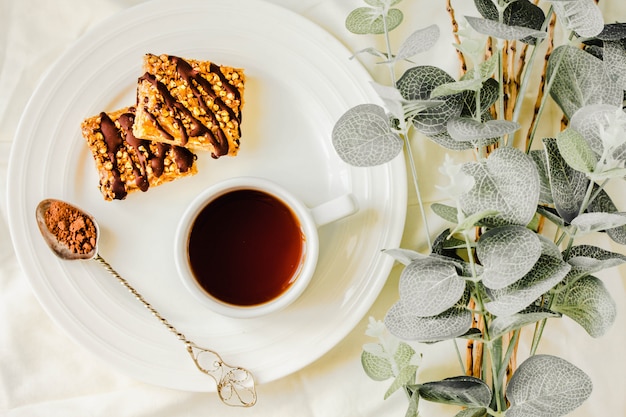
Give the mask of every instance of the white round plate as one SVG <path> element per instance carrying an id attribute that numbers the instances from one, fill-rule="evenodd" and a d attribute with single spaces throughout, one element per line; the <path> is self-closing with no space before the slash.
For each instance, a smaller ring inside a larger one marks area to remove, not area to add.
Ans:
<path id="1" fill-rule="evenodd" d="M 330 140 L 334 123 L 349 107 L 377 100 L 369 85 L 369 75 L 336 39 L 301 16 L 265 2 L 249 0 L 194 0 L 182 2 L 163 0 L 143 4 L 114 16 L 81 38 L 53 66 L 34 93 L 21 120 L 12 149 L 8 179 L 8 210 L 11 233 L 18 257 L 42 306 L 68 334 L 105 362 L 144 382 L 189 391 L 215 391 L 214 381 L 196 370 L 183 345 L 109 274 L 94 261 L 66 262 L 56 258 L 39 235 L 34 214 L 37 203 L 44 198 L 61 198 L 86 210 L 96 216 L 101 228 L 100 254 L 179 330 L 198 345 L 217 351 L 228 364 L 249 368 L 259 383 L 269 382 L 303 368 L 327 352 L 352 330 L 376 299 L 393 264 L 391 258 L 381 253 L 381 249 L 399 246 L 406 209 L 406 182 L 403 158 L 399 157 L 384 166 L 368 169 L 347 167 L 335 154 Z M 187 293 L 175 270 L 173 247 L 176 226 L 186 207 L 199 192 L 220 179 L 252 174 L 277 181 L 312 206 L 350 191 L 354 194 L 360 207 L 359 213 L 320 229 L 320 257 L 316 275 L 305 293 L 287 309 L 258 319 L 231 319 L 212 313 Z M 128 196 L 124 201 L 105 202 L 98 189 L 98 178 L 93 159 L 80 132 L 80 121 L 93 115 L 133 104 L 144 53 L 168 54 L 245 68 L 247 76 L 240 155 L 213 160 L 207 153 L 198 155 L 199 174 Z"/>

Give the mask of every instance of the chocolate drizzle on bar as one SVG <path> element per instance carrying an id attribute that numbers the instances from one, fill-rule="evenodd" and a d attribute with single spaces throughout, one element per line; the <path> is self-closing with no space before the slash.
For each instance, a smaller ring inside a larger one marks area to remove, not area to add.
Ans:
<path id="1" fill-rule="evenodd" d="M 119 117 L 118 122 L 122 129 L 122 131 L 126 133 L 126 142 L 135 149 L 138 160 L 138 163 L 133 164 L 133 172 L 136 178 L 135 183 L 141 191 L 147 191 L 149 187 L 149 182 L 147 177 L 146 162 L 146 156 L 139 148 L 142 144 L 143 141 L 135 137 L 132 132 L 132 125 L 134 121 L 134 115 L 131 113 L 124 113 Z M 148 153 L 151 153 L 148 145 Z"/>
<path id="2" fill-rule="evenodd" d="M 195 155 L 188 149 L 164 143 L 153 142 L 156 150 L 152 150 L 150 141 L 137 138 L 133 135 L 132 130 L 135 108 L 131 107 L 128 111 L 120 115 L 118 119 L 119 128 L 111 118 L 103 111 L 100 115 L 101 120 L 100 129 L 106 144 L 108 158 L 112 165 L 113 181 L 111 188 L 115 199 L 124 199 L 128 193 L 118 167 L 118 152 L 126 152 L 131 157 L 133 173 L 135 177 L 135 184 L 142 191 L 147 191 L 150 185 L 148 177 L 148 165 L 155 177 L 159 177 L 164 173 L 166 156 L 171 151 L 179 172 L 187 172 L 194 163 Z M 125 143 L 134 149 L 132 153 L 127 151 Z"/>
<path id="3" fill-rule="evenodd" d="M 115 199 L 124 199 L 127 194 L 126 188 L 124 182 L 121 177 L 117 164 L 117 154 L 121 149 L 123 145 L 123 140 L 119 133 L 115 124 L 105 112 L 100 113 L 101 123 L 101 129 L 107 149 L 107 154 L 109 159 L 112 164 L 113 183 L 111 185 L 111 190 L 113 193 Z"/>
<path id="4" fill-rule="evenodd" d="M 229 153 L 229 141 L 213 110 L 216 105 L 220 112 L 226 112 L 230 120 L 236 121 L 238 133 L 241 120 L 239 115 L 234 112 L 213 89 L 213 85 L 184 59 L 174 56 L 168 56 L 169 60 L 176 65 L 176 72 L 181 79 L 185 81 L 209 121 L 208 125 L 204 124 L 192 110 L 186 107 L 171 93 L 167 86 L 154 75 L 147 72 L 139 78 L 139 82 L 146 81 L 152 84 L 159 93 L 163 100 L 163 104 L 175 120 L 174 127 L 178 129 L 181 139 L 181 146 L 185 146 L 190 137 L 206 136 L 213 146 L 212 158 L 218 158 Z M 234 100 L 240 100 L 240 94 L 237 88 L 231 84 L 217 65 L 210 63 L 211 74 L 215 74 L 219 79 L 221 86 Z M 146 106 L 144 109 L 156 127 L 166 139 L 174 141 L 174 137 L 162 125 L 159 121 L 159 110 L 158 105 L 156 110 L 152 113 Z"/>

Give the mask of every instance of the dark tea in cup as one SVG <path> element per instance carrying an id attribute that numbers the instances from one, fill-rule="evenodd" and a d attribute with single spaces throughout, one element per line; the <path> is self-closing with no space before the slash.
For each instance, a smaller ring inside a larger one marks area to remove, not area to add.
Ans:
<path id="1" fill-rule="evenodd" d="M 174 256 L 178 272 L 183 284 L 196 299 L 215 312 L 229 317 L 242 318 L 258 317 L 281 310 L 299 298 L 313 278 L 318 260 L 319 248 L 318 227 L 355 213 L 357 204 L 349 193 L 310 208 L 291 192 L 270 180 L 254 177 L 237 177 L 221 181 L 208 187 L 191 202 L 182 215 L 176 234 Z"/>
<path id="2" fill-rule="evenodd" d="M 201 287 L 210 295 L 226 303 L 243 306 L 250 306 L 266 303 L 278 297 L 290 287 L 296 278 L 304 257 L 305 238 L 298 218 L 285 203 L 273 195 L 256 189 L 237 189 L 223 194 L 209 202 L 200 212 L 194 220 L 189 238 L 189 260 L 192 272 Z"/>

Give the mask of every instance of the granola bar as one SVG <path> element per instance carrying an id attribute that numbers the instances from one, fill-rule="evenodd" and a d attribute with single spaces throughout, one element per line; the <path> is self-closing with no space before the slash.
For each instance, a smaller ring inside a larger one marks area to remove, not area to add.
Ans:
<path id="1" fill-rule="evenodd" d="M 140 139 L 133 135 L 132 128 L 135 117 L 135 107 L 127 107 L 110 113 L 102 112 L 98 115 L 85 119 L 81 126 L 83 135 L 87 142 L 94 158 L 100 179 L 99 187 L 105 200 L 124 199 L 129 193 L 140 190 L 145 192 L 150 188 L 181 177 L 195 174 L 198 170 L 195 163 L 196 155 L 186 148 L 175 146 L 169 144 Z"/>
<path id="2" fill-rule="evenodd" d="M 220 66 L 212 62 L 187 59 L 174 56 L 146 54 L 144 58 L 144 75 L 138 79 L 137 98 L 137 113 L 133 133 L 138 137 L 187 147 L 194 150 L 207 150 L 215 158 L 225 155 L 233 156 L 237 154 L 240 143 L 241 132 L 240 128 L 244 86 L 245 79 L 243 70 L 226 66 Z"/>

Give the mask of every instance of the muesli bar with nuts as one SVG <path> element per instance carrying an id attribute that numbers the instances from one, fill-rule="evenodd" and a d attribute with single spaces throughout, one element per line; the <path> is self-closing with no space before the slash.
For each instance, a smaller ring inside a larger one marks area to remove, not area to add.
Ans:
<path id="1" fill-rule="evenodd" d="M 135 136 L 143 138 L 187 147 L 191 149 L 209 151 L 214 159 L 226 155 L 233 156 L 237 154 L 240 143 L 241 131 L 240 127 L 245 77 L 242 69 L 218 65 L 212 62 L 188 59 L 167 55 L 145 54 L 143 65 L 145 73 L 138 81 L 137 96 L 137 112 L 134 130 Z"/>
<path id="2" fill-rule="evenodd" d="M 100 180 L 99 187 L 105 200 L 124 199 L 130 193 L 140 190 L 145 192 L 150 188 L 182 177 L 192 175 L 197 172 L 196 155 L 188 149 L 164 143 L 137 138 L 132 132 L 135 116 L 135 107 L 128 107 L 112 112 L 104 112 L 84 120 L 81 125 L 82 133 L 88 144 L 95 161 Z"/>

